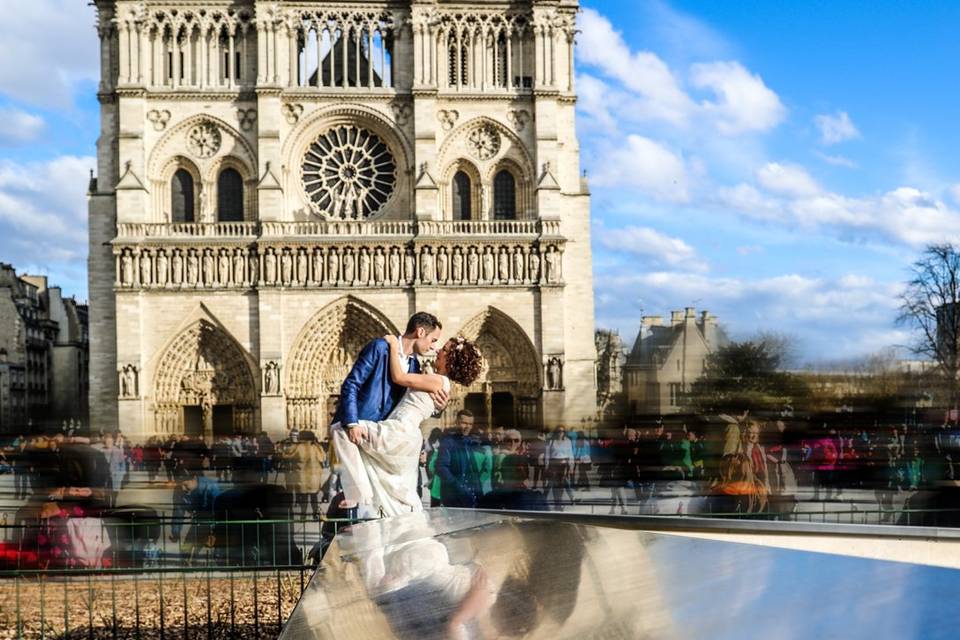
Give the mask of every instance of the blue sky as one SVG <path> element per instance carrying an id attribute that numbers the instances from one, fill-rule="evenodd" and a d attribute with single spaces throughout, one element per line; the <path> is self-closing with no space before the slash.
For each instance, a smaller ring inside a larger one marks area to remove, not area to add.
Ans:
<path id="1" fill-rule="evenodd" d="M 895 325 L 896 299 L 908 265 L 928 242 L 960 239 L 960 186 L 955 119 L 960 55 L 960 3 L 801 1 L 682 2 L 585 0 L 578 40 L 578 124 L 583 162 L 593 190 L 593 237 L 598 325 L 619 329 L 628 343 L 635 337 L 641 314 L 663 314 L 686 305 L 710 309 L 736 338 L 771 329 L 793 336 L 802 362 L 852 358 L 910 341 L 909 335 Z M 7 18 L 0 26 L 0 47 L 6 53 L 0 67 L 0 259 L 24 271 L 47 273 L 69 293 L 86 296 L 86 186 L 99 128 L 96 87 L 98 57 L 93 10 L 80 0 L 6 0 Z"/>

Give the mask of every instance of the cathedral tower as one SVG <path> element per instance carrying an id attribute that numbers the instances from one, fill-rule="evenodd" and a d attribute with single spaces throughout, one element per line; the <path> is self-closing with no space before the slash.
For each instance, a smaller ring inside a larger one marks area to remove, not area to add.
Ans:
<path id="1" fill-rule="evenodd" d="M 221 1 L 97 0 L 102 68 L 98 174 L 90 189 L 91 415 L 94 426 L 118 427 L 135 437 L 185 432 L 207 436 L 264 429 L 276 436 L 291 426 L 320 430 L 327 425 L 342 380 L 363 343 L 377 336 L 399 332 L 414 310 L 429 310 L 443 319 L 445 335 L 462 334 L 479 342 L 489 367 L 473 387 L 457 391 L 451 406 L 467 406 L 483 420 L 506 426 L 577 424 L 596 415 L 594 322 L 588 191 L 580 176 L 573 66 L 576 0 Z"/>

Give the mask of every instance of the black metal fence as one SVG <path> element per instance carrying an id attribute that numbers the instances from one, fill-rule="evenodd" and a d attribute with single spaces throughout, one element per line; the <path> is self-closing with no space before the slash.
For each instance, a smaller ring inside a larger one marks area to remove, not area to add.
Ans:
<path id="1" fill-rule="evenodd" d="M 78 552 L 69 537 L 52 518 L 0 526 L 0 638 L 161 638 L 274 638 L 288 618 L 330 541 L 349 520 L 296 518 L 268 520 L 224 520 L 174 519 L 156 514 L 145 517 L 97 521 L 100 533 L 89 527 L 84 531 L 95 539 L 109 541 L 101 555 Z M 750 520 L 781 520 L 868 525 L 884 518 L 892 524 L 935 525 L 958 520 L 957 510 L 850 510 L 779 514 L 706 512 L 682 514 L 703 518 Z M 585 514 L 605 505 L 578 505 Z"/>
<path id="2" fill-rule="evenodd" d="M 3 548 L 0 557 L 0 638 L 275 638 L 295 605 L 328 543 L 347 520 L 321 519 L 249 520 L 176 520 L 158 515 L 131 521 L 97 521 L 82 529 L 87 545 L 108 544 L 101 555 L 77 549 L 76 530 L 67 532 L 56 522 L 23 522 L 0 527 Z"/>

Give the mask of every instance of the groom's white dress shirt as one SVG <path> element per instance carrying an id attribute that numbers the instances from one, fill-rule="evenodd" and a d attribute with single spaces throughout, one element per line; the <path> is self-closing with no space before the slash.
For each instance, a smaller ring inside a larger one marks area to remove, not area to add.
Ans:
<path id="1" fill-rule="evenodd" d="M 405 371 L 409 372 L 411 363 L 414 357 L 413 354 L 405 354 L 403 350 L 404 349 L 402 336 L 398 336 L 398 346 L 399 344 L 398 356 L 403 366 Z"/>

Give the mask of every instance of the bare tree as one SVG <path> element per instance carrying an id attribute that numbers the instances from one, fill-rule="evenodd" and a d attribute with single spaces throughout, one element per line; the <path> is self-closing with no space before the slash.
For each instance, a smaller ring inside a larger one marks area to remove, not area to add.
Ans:
<path id="1" fill-rule="evenodd" d="M 920 258 L 911 267 L 912 276 L 900 297 L 901 304 L 898 322 L 916 329 L 917 339 L 912 348 L 915 353 L 929 357 L 937 362 L 946 379 L 951 406 L 955 406 L 958 398 L 957 379 L 960 372 L 960 250 L 952 244 L 929 245 Z"/>

